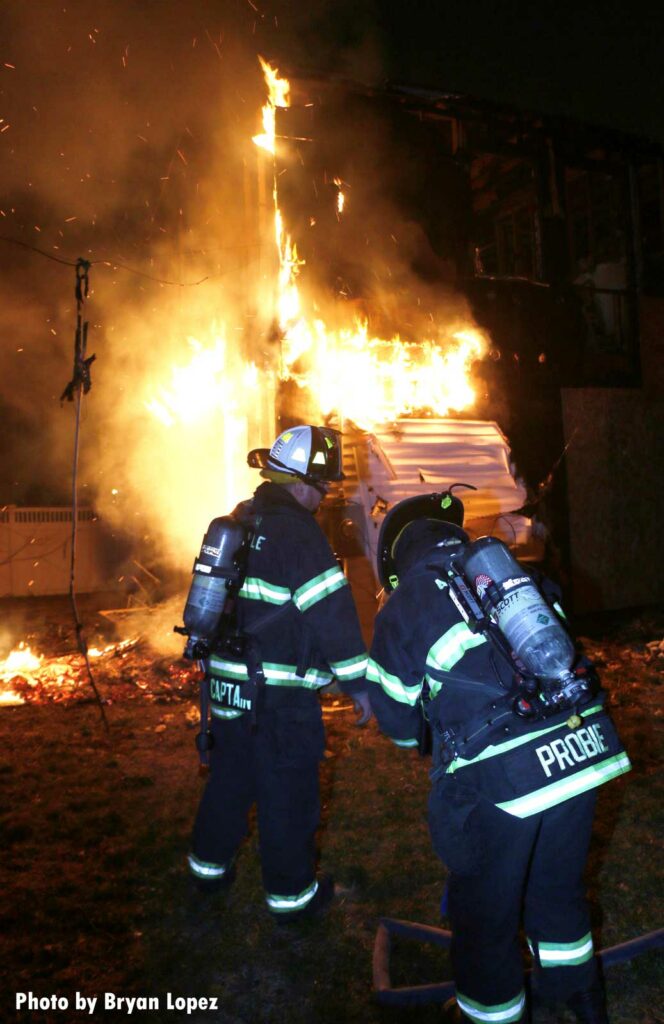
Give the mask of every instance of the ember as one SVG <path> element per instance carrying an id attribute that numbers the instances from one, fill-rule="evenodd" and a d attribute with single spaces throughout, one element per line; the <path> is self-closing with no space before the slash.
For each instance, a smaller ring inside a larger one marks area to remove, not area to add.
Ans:
<path id="1" fill-rule="evenodd" d="M 91 647 L 87 652 L 95 667 L 95 674 L 105 686 L 104 698 L 107 703 L 142 693 L 164 701 L 177 695 L 188 699 L 195 686 L 195 669 L 157 657 L 153 649 L 140 636 L 105 645 L 103 648 Z M 28 645 L 22 642 L 0 665 L 0 706 L 13 706 L 26 703 L 59 703 L 67 701 L 88 701 L 94 699 L 90 688 L 83 658 L 78 652 L 50 657 L 33 653 Z"/>

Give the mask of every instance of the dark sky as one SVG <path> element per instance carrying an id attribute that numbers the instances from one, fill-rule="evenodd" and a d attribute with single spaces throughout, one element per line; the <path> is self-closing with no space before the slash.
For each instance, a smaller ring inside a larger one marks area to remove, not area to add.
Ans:
<path id="1" fill-rule="evenodd" d="M 274 32 L 268 14 L 260 20 L 259 32 L 299 63 L 311 69 L 326 65 L 350 76 L 374 81 L 383 79 L 407 82 L 570 116 L 664 140 L 664 60 L 664 15 L 662 5 L 616 0 L 554 0 L 536 3 L 513 0 L 461 0 L 453 3 L 442 0 L 343 0 L 318 5 L 287 3 L 256 4 L 278 15 L 279 33 Z"/>

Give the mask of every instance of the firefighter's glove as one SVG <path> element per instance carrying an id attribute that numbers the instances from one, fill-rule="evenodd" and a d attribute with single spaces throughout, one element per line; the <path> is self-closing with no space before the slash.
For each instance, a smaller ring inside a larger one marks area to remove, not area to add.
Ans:
<path id="1" fill-rule="evenodd" d="M 355 725 L 362 726 L 369 722 L 373 714 L 368 692 L 366 690 L 352 694 L 352 698 L 356 711 L 360 714 L 356 720 Z"/>

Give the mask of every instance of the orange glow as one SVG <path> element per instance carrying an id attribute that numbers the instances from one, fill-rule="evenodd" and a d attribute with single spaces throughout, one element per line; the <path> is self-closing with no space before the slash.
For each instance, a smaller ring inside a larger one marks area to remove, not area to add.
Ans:
<path id="1" fill-rule="evenodd" d="M 316 394 L 322 415 L 335 411 L 367 430 L 376 424 L 417 412 L 430 411 L 441 417 L 469 406 L 476 400 L 468 379 L 470 364 L 486 351 L 486 340 L 476 329 L 453 329 L 439 341 L 406 342 L 397 337 L 387 340 L 370 336 L 367 323 L 358 322 L 351 328 L 331 333 L 320 320 L 310 325 L 300 320 L 286 334 L 284 341 L 284 377 Z M 306 362 L 307 370 L 299 369 Z"/>
<path id="2" fill-rule="evenodd" d="M 406 342 L 398 337 L 387 339 L 371 336 L 367 322 L 357 322 L 332 332 L 320 317 L 308 318 L 297 282 L 304 264 L 285 228 L 279 205 L 276 172 L 273 187 L 275 218 L 275 237 L 279 261 L 276 304 L 276 318 L 282 333 L 281 377 L 307 389 L 315 399 L 323 416 L 333 413 L 364 428 L 414 412 L 430 412 L 441 416 L 473 406 L 475 395 L 469 381 L 471 364 L 488 350 L 487 338 L 472 325 L 455 323 L 438 330 L 435 337 Z M 276 108 L 289 106 L 289 86 L 267 62 L 260 58 L 268 91 L 268 102 L 263 109 L 264 135 L 255 137 L 253 141 L 274 155 L 276 134 Z M 341 216 L 345 206 L 344 182 L 338 177 L 333 179 L 337 190 L 337 216 Z"/>
<path id="3" fill-rule="evenodd" d="M 263 132 L 253 137 L 254 143 L 272 154 L 275 153 L 276 123 L 276 107 L 287 108 L 290 104 L 290 85 L 288 81 L 280 77 L 277 69 L 273 67 L 259 55 L 259 60 L 268 89 L 268 102 L 262 107 L 262 118 Z"/>
<path id="4" fill-rule="evenodd" d="M 20 673 L 30 672 L 40 669 L 44 657 L 33 654 L 29 646 L 22 642 L 14 649 L 3 663 L 0 663 L 0 676 L 6 680 Z"/>

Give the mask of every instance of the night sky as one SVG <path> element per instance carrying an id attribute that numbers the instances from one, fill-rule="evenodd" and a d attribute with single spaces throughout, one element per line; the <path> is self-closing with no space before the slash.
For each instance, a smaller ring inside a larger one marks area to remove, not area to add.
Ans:
<path id="1" fill-rule="evenodd" d="M 299 5 L 291 3 L 260 5 L 266 13 L 259 27 L 276 47 L 299 64 L 313 70 L 317 66 L 366 81 L 389 80 L 457 92 L 555 114 L 561 114 L 649 136 L 664 143 L 664 60 L 664 14 L 661 5 L 615 0 L 563 0 L 536 4 L 522 0 L 447 2 L 420 0 L 408 3 L 391 0 L 346 0 L 306 6 L 306 12 L 295 13 Z M 271 31 L 269 12 L 278 11 L 279 35 Z"/>

